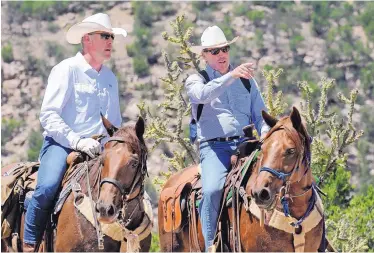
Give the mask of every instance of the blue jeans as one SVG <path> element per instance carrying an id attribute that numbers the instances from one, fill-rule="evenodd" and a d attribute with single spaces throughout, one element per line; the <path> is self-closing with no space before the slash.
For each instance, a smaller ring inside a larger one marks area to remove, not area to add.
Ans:
<path id="1" fill-rule="evenodd" d="M 204 142 L 200 144 L 200 162 L 202 170 L 202 183 L 203 197 L 199 207 L 199 213 L 202 226 L 202 230 L 205 242 L 205 250 L 207 251 L 209 247 L 213 245 L 217 224 L 224 184 L 230 168 L 230 161 L 231 156 L 235 151 L 239 143 L 239 140 L 232 140 L 234 141 L 222 142 L 214 141 Z"/>
<path id="2" fill-rule="evenodd" d="M 31 244 L 36 244 L 41 240 L 46 224 L 48 218 L 53 207 L 54 201 L 67 167 L 66 162 L 67 155 L 73 150 L 62 146 L 57 143 L 50 137 L 46 137 L 40 152 L 40 166 L 38 170 L 37 185 L 31 200 L 27 208 L 25 220 L 24 237 L 24 242 Z"/>

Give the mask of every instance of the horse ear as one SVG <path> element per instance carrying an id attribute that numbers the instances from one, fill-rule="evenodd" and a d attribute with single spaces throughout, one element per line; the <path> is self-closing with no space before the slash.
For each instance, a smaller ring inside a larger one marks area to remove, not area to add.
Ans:
<path id="1" fill-rule="evenodd" d="M 145 124 L 144 119 L 140 116 L 139 116 L 137 121 L 135 127 L 136 134 L 139 139 L 143 139 L 143 135 L 145 130 Z"/>
<path id="2" fill-rule="evenodd" d="M 105 118 L 101 112 L 100 113 L 104 127 L 105 127 L 110 137 L 114 135 L 113 134 L 119 129 L 117 128 L 113 125 L 112 124 L 109 120 Z"/>
<path id="3" fill-rule="evenodd" d="M 269 114 L 266 111 L 262 110 L 262 116 L 266 124 L 271 128 L 275 126 L 278 121 L 279 120 L 273 117 Z"/>
<path id="4" fill-rule="evenodd" d="M 298 131 L 299 131 L 299 133 L 302 128 L 302 122 L 300 114 L 297 108 L 295 107 L 293 107 L 293 109 L 290 115 L 290 118 L 294 128 Z"/>

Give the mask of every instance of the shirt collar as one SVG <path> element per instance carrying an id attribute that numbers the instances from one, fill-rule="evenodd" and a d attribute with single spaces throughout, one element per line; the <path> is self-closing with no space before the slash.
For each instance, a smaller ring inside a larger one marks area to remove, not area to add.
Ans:
<path id="1" fill-rule="evenodd" d="M 77 58 L 78 63 L 82 69 L 84 73 L 85 72 L 88 70 L 93 69 L 91 65 L 89 64 L 81 53 L 82 52 L 78 52 L 76 55 L 76 60 Z"/>
<path id="2" fill-rule="evenodd" d="M 220 72 L 214 69 L 208 64 L 206 66 L 206 70 L 209 76 L 214 78 L 211 79 L 214 79 L 222 76 Z M 229 71 L 232 71 L 233 69 L 232 65 L 230 63 L 229 67 Z"/>

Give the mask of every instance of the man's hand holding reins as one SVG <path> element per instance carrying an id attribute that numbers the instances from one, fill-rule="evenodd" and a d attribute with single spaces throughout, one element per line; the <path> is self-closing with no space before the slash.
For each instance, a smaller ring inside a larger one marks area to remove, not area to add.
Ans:
<path id="1" fill-rule="evenodd" d="M 83 139 L 79 139 L 76 145 L 76 150 L 84 152 L 92 158 L 93 158 L 99 154 L 101 149 L 101 144 L 96 140 L 92 138 L 81 138 Z"/>

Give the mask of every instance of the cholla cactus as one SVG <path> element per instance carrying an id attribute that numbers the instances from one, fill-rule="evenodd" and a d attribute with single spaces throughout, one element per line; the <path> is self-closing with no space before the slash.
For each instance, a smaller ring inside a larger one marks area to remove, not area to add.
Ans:
<path id="1" fill-rule="evenodd" d="M 343 103 L 349 106 L 349 110 L 348 115 L 340 119 L 336 113 L 327 113 L 327 96 L 328 92 L 334 85 L 334 80 L 323 78 L 319 84 L 321 88 L 321 94 L 318 106 L 318 113 L 313 108 L 313 104 L 311 98 L 312 89 L 306 81 L 299 82 L 299 87 L 306 97 L 306 102 L 301 102 L 302 114 L 306 120 L 309 132 L 314 139 L 312 146 L 312 166 L 317 175 L 320 177 L 320 183 L 322 183 L 327 176 L 336 171 L 336 165 L 338 161 L 346 163 L 347 159 L 347 154 L 344 153 L 344 148 L 358 140 L 363 134 L 362 130 L 358 131 L 354 126 L 352 116 L 353 118 L 354 107 L 358 91 L 355 89 L 351 91 L 349 99 L 339 92 L 338 96 L 339 100 Z"/>
<path id="2" fill-rule="evenodd" d="M 283 101 L 283 95 L 282 91 L 278 91 L 274 100 L 274 86 L 276 82 L 279 77 L 283 72 L 283 69 L 279 69 L 277 70 L 263 70 L 262 73 L 265 78 L 267 82 L 266 87 L 266 92 L 264 93 L 265 103 L 267 107 L 268 111 L 269 114 L 275 117 L 280 115 L 283 114 L 288 105 Z"/>
<path id="3" fill-rule="evenodd" d="M 168 72 L 166 76 L 161 78 L 165 86 L 165 100 L 158 106 L 160 109 L 160 115 L 151 115 L 149 107 L 142 103 L 138 105 L 142 116 L 148 119 L 146 133 L 146 137 L 156 140 L 152 148 L 156 148 L 161 143 L 172 143 L 174 149 L 172 158 L 162 156 L 169 164 L 169 172 L 165 173 L 160 173 L 162 177 L 166 178 L 170 177 L 171 173 L 179 170 L 190 164 L 198 163 L 198 158 L 196 148 L 190 143 L 189 138 L 185 138 L 183 120 L 186 116 L 190 115 L 191 107 L 184 94 L 184 84 L 181 75 L 184 69 L 194 68 L 199 71 L 199 62 L 195 55 L 190 50 L 189 40 L 192 35 L 192 28 L 183 29 L 184 15 L 177 16 L 176 20 L 170 23 L 174 31 L 173 37 L 166 32 L 162 34 L 163 38 L 171 43 L 176 44 L 180 49 L 180 54 L 177 58 L 178 62 L 176 61 L 171 62 L 166 52 L 162 52 L 166 68 Z M 157 178 L 155 181 L 156 184 L 163 184 L 164 180 Z"/>
<path id="4" fill-rule="evenodd" d="M 326 229 L 330 239 L 330 243 L 340 252 L 363 252 L 368 250 L 368 242 L 366 238 L 358 237 L 357 234 L 357 230 L 344 215 L 343 218 L 336 222 L 329 220 L 326 221 Z"/>

